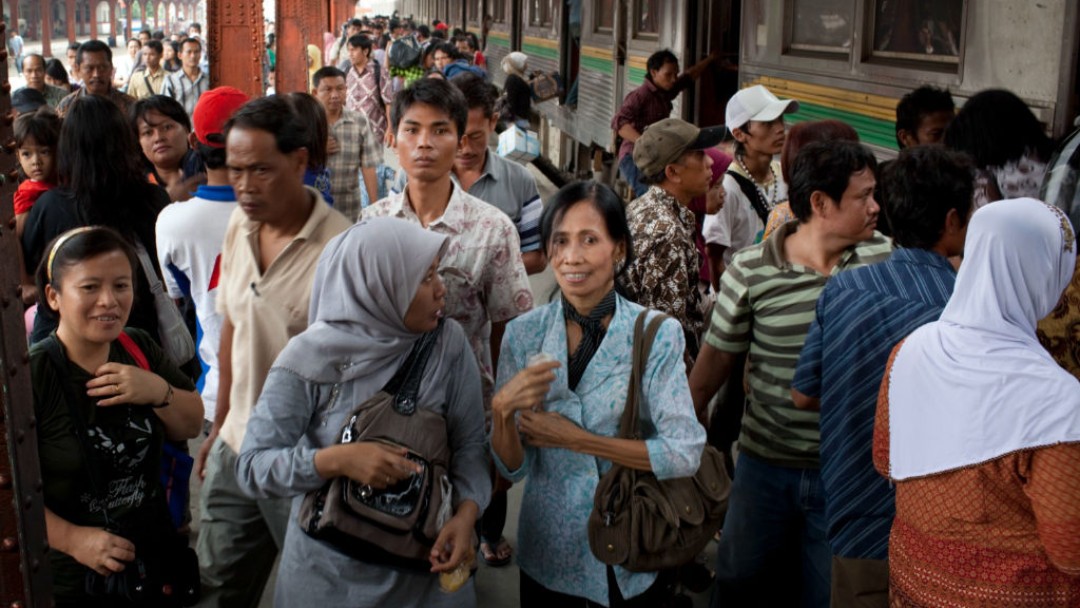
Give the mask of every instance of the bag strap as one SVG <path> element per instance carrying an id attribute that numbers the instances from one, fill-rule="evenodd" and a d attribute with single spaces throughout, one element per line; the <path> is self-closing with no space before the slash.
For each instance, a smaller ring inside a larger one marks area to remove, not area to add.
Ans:
<path id="1" fill-rule="evenodd" d="M 86 423 L 77 407 L 77 398 L 71 389 L 70 384 L 66 379 L 67 373 L 67 359 L 63 352 L 62 346 L 54 333 L 44 340 L 46 351 L 55 369 L 60 375 L 61 380 L 60 384 L 75 430 L 76 436 L 83 461 L 87 464 L 88 476 L 93 490 L 100 502 L 107 527 L 112 530 L 116 529 L 107 507 L 107 498 L 102 489 L 103 485 L 98 476 L 98 468 L 99 462 L 93 451 L 87 443 L 88 432 Z"/>
<path id="2" fill-rule="evenodd" d="M 140 241 L 136 239 L 135 244 L 136 252 L 152 293 L 156 297 L 160 294 L 165 294 L 165 289 L 159 278 L 147 251 Z"/>
<path id="3" fill-rule="evenodd" d="M 729 169 L 726 173 L 734 178 L 740 188 L 748 199 L 752 207 L 763 223 L 768 223 L 769 210 L 761 192 L 755 184 L 750 179 Z"/>
<path id="4" fill-rule="evenodd" d="M 440 320 L 438 327 L 434 330 L 423 335 L 414 345 L 403 364 L 383 389 L 387 393 L 395 396 L 394 404 L 395 410 L 404 415 L 414 414 L 420 386 L 426 366 L 436 341 L 443 327 L 443 321 Z"/>
<path id="5" fill-rule="evenodd" d="M 126 353 L 134 359 L 138 367 L 144 370 L 150 370 L 150 366 L 147 358 L 142 350 L 134 340 L 125 332 L 121 330 L 118 340 Z"/>
<path id="6" fill-rule="evenodd" d="M 639 408 L 642 391 L 642 381 L 645 374 L 645 369 L 655 337 L 664 321 L 668 319 L 667 315 L 658 312 L 646 325 L 646 318 L 651 311 L 647 308 L 639 314 L 635 322 L 633 338 L 631 379 L 628 387 L 626 403 L 620 423 L 619 437 L 636 440 L 640 439 L 639 416 Z"/>

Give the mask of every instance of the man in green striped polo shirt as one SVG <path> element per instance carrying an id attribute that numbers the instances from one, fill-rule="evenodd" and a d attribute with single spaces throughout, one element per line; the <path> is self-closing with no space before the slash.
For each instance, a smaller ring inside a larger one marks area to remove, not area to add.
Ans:
<path id="1" fill-rule="evenodd" d="M 703 422 L 710 399 L 727 379 L 737 355 L 749 351 L 748 404 L 739 441 L 740 450 L 729 507 L 718 551 L 717 582 L 712 607 L 801 605 L 825 608 L 829 603 L 831 551 L 826 538 L 826 522 L 819 470 L 819 440 L 818 413 L 796 409 L 789 394 L 799 355 L 815 313 L 816 301 L 831 274 L 887 259 L 892 245 L 875 230 L 880 206 L 873 198 L 876 163 L 871 151 L 854 142 L 830 141 L 805 146 L 794 162 L 789 193 L 792 209 L 799 221 L 785 225 L 765 241 L 739 252 L 722 277 L 720 291 L 702 349 L 689 379 L 696 409 Z M 778 592 L 787 594 L 783 600 L 769 596 Z M 779 563 L 787 568 L 778 572 L 774 567 Z M 791 567 L 798 559 L 802 567 Z M 790 599 L 793 592 L 802 599 Z"/>

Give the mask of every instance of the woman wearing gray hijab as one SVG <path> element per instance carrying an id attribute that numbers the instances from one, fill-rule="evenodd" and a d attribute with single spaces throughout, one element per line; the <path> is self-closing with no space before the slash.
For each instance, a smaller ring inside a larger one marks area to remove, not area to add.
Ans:
<path id="1" fill-rule="evenodd" d="M 330 242 L 319 260 L 313 287 L 308 330 L 292 339 L 275 362 L 251 418 L 238 461 L 238 482 L 254 497 L 295 497 L 279 566 L 274 603 L 279 606 L 431 606 L 475 607 L 476 600 L 471 580 L 455 594 L 440 591 L 437 573 L 449 572 L 472 559 L 474 523 L 490 499 L 490 484 L 484 450 L 484 418 L 479 371 L 462 329 L 453 320 L 442 320 L 445 290 L 436 270 L 447 238 L 393 217 L 360 222 Z M 305 493 L 321 488 L 330 479 L 343 476 L 378 490 L 410 477 L 417 467 L 398 452 L 375 442 L 338 443 L 341 429 L 354 409 L 380 391 L 396 373 L 420 336 L 437 328 L 440 322 L 444 324 L 427 363 L 417 398 L 419 408 L 433 410 L 446 418 L 454 514 L 442 528 L 431 553 L 431 573 L 359 561 L 306 534 L 299 526 L 298 513 Z"/>

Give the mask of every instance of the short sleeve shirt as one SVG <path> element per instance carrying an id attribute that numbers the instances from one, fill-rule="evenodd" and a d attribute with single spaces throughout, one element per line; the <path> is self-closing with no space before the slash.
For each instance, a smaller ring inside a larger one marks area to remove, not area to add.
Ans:
<path id="1" fill-rule="evenodd" d="M 703 226 L 703 235 L 706 243 L 724 246 L 726 249 L 723 255 L 725 266 L 730 265 L 734 254 L 759 241 L 765 228 L 765 224 L 752 206 L 750 201 L 734 177 L 725 173 L 723 184 L 725 192 L 725 203 L 722 209 L 715 214 L 706 216 Z M 780 164 L 774 161 L 771 166 L 775 181 L 771 179 L 758 189 L 770 209 L 779 203 L 788 200 L 787 185 L 782 181 Z M 738 164 L 733 162 L 727 171 L 749 177 Z"/>
<path id="2" fill-rule="evenodd" d="M 274 360 L 289 340 L 307 327 L 311 288 L 318 259 L 328 241 L 351 225 L 345 217 L 328 206 L 314 189 L 305 188 L 314 201 L 308 221 L 263 273 L 259 268 L 258 245 L 259 223 L 251 221 L 239 207 L 232 213 L 222 247 L 217 309 L 233 326 L 232 355 L 232 380 L 229 412 L 219 433 L 222 440 L 238 454 L 250 415 Z"/>
<path id="3" fill-rule="evenodd" d="M 493 367 L 490 346 L 491 324 L 508 321 L 533 308 L 533 297 L 521 256 L 517 230 L 507 216 L 498 209 L 466 193 L 455 182 L 450 199 L 443 216 L 428 225 L 427 229 L 449 236 L 449 243 L 442 259 L 439 271 L 447 289 L 446 315 L 462 325 L 480 365 L 486 404 L 490 404 L 494 383 Z M 408 200 L 407 191 L 396 193 L 366 209 L 364 214 L 369 217 L 392 216 L 420 223 Z"/>
<path id="4" fill-rule="evenodd" d="M 392 104 L 393 98 L 391 78 L 388 72 L 380 64 L 370 60 L 363 70 L 359 71 L 353 66 L 347 66 L 347 86 L 346 109 L 361 113 L 367 117 L 371 129 L 379 142 L 384 141 L 388 125 L 385 108 Z M 375 69 L 381 70 L 378 80 L 375 75 Z"/>
<path id="5" fill-rule="evenodd" d="M 361 211 L 358 172 L 361 167 L 376 168 L 383 160 L 383 152 L 382 141 L 376 139 L 365 115 L 343 108 L 341 117 L 330 126 L 330 134 L 337 140 L 338 152 L 327 157 L 327 169 L 329 169 L 331 190 L 335 208 L 351 221 L 357 221 Z"/>
<path id="6" fill-rule="evenodd" d="M 749 381 L 748 406 L 739 440 L 742 450 L 777 466 L 815 467 L 819 465 L 819 413 L 795 408 L 789 393 L 799 355 L 814 317 L 816 303 L 829 277 L 809 268 L 788 262 L 784 254 L 784 241 L 799 228 L 797 223 L 783 225 L 768 241 L 752 246 L 737 254 L 721 278 L 720 289 L 705 342 L 715 348 L 730 353 L 748 352 Z M 874 237 L 847 249 L 831 274 L 882 261 L 891 254 L 891 243 L 876 232 Z"/>
<path id="7" fill-rule="evenodd" d="M 160 93 L 172 97 L 182 104 L 188 116 L 192 115 L 198 100 L 210 87 L 210 82 L 208 74 L 202 70 L 193 82 L 182 69 L 176 72 L 170 73 L 165 79 Z"/>

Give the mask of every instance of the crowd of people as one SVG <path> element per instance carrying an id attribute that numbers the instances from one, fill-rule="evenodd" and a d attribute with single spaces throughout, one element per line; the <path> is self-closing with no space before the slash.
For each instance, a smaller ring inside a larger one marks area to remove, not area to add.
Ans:
<path id="1" fill-rule="evenodd" d="M 840 121 L 784 122 L 800 105 L 759 85 L 741 89 L 727 102 L 724 126 L 701 126 L 670 116 L 673 100 L 717 58 L 713 54 L 681 74 L 675 54 L 663 50 L 649 58 L 646 82 L 627 97 L 610 125 L 621 140 L 617 163 L 632 201 L 601 181 L 572 181 L 544 202 L 529 170 L 496 154 L 489 145 L 501 120 L 528 121 L 527 105 L 505 95 L 524 84 L 527 56 L 512 52 L 503 63 L 507 93 L 492 85 L 475 35 L 398 19 L 351 20 L 310 50 L 310 90 L 251 98 L 231 86 L 209 87 L 199 31 L 178 42 L 171 71 L 160 38 L 130 40 L 124 63 L 95 39 L 72 49 L 74 92 L 46 82 L 50 67 L 36 54 L 22 58 L 28 86 L 13 93 L 15 140 L 22 177 L 14 202 L 54 592 L 57 606 L 256 606 L 272 574 L 276 605 L 476 607 L 475 562 L 520 567 L 520 606 L 668 607 L 691 582 L 690 567 L 652 572 L 605 560 L 589 542 L 598 485 L 614 466 L 645 471 L 664 481 L 696 474 L 707 443 L 720 449 L 733 484 L 716 548 L 712 606 L 928 606 L 1061 607 L 1080 604 L 1080 416 L 1080 274 L 1073 224 L 1080 215 L 1073 191 L 1043 203 L 1057 147 L 1022 100 L 1004 89 L 979 92 L 957 111 L 949 92 L 927 86 L 911 91 L 896 107 L 897 158 L 881 164 L 852 127 Z M 202 482 L 194 551 L 162 539 L 187 537 L 185 483 L 161 463 L 187 462 Z M 525 483 L 516 548 L 506 540 L 507 489 Z M 528 277 L 550 267 L 559 291 L 533 295 Z M 628 437 L 620 427 L 627 402 L 640 403 L 641 428 Z M 645 351 L 636 327 L 658 320 Z M 186 441 L 202 434 L 201 448 L 187 457 Z"/>

